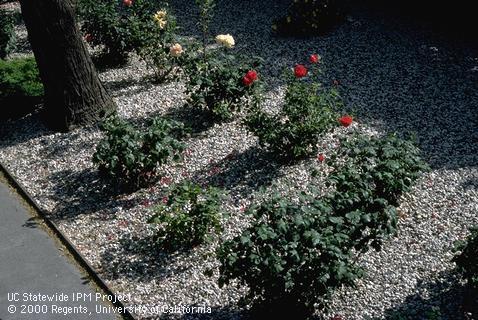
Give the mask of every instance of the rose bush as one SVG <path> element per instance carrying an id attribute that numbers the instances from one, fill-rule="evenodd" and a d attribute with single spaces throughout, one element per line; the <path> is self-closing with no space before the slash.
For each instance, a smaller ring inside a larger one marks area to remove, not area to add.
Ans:
<path id="1" fill-rule="evenodd" d="M 220 121 L 227 121 L 232 120 L 236 112 L 244 109 L 248 109 L 253 103 L 258 91 L 257 83 L 258 79 L 256 71 L 249 69 L 259 65 L 258 61 L 248 62 L 239 61 L 236 56 L 220 50 L 208 55 L 207 59 L 204 60 L 202 56 L 198 55 L 194 57 L 189 56 L 187 61 L 184 66 L 187 75 L 186 90 L 188 96 L 187 103 L 191 106 L 206 111 L 213 120 Z"/>
<path id="2" fill-rule="evenodd" d="M 78 0 L 77 5 L 77 11 L 80 18 L 82 32 L 90 38 L 89 44 L 102 48 L 101 60 L 105 63 L 115 65 L 122 64 L 126 62 L 130 52 L 143 48 L 154 40 L 157 34 L 157 26 L 152 18 L 157 9 L 157 5 L 154 1 L 144 0 L 105 0 L 101 1 L 91 0 Z"/>
<path id="3" fill-rule="evenodd" d="M 175 71 L 183 64 L 183 56 L 184 50 L 176 34 L 177 29 L 176 20 L 173 14 L 165 8 L 163 8 L 150 17 L 154 22 L 154 24 L 156 29 L 150 40 L 142 48 L 138 50 L 140 57 L 145 61 L 147 66 L 154 72 L 154 81 L 158 82 L 162 82 Z"/>
<path id="4" fill-rule="evenodd" d="M 317 62 L 313 62 L 307 67 L 302 64 L 296 65 L 293 70 L 293 76 L 288 72 L 287 86 L 284 104 L 278 115 L 265 112 L 258 103 L 252 108 L 245 120 L 245 124 L 250 132 L 257 136 L 262 147 L 274 154 L 279 160 L 286 161 L 296 160 L 317 154 L 317 144 L 319 137 L 337 125 L 338 112 L 343 105 L 337 90 L 324 88 L 317 80 L 318 73 L 320 72 L 317 55 Z"/>
<path id="5" fill-rule="evenodd" d="M 235 55 L 232 51 L 235 45 L 235 38 L 229 34 L 216 35 L 215 40 L 219 48 L 208 49 L 210 39 L 208 32 L 214 2 L 210 0 L 197 0 L 201 14 L 201 25 L 203 33 L 202 43 L 194 43 L 187 51 L 187 55 L 184 59 L 183 68 L 187 78 L 186 82 L 187 104 L 195 108 L 206 111 L 209 117 L 215 121 L 227 121 L 232 120 L 236 112 L 250 107 L 253 103 L 258 94 L 258 75 L 255 69 L 259 66 L 259 59 L 248 59 Z"/>
<path id="6" fill-rule="evenodd" d="M 324 195 L 313 185 L 309 186 L 309 190 L 287 197 L 282 194 L 276 193 L 248 209 L 247 213 L 252 216 L 252 224 L 239 235 L 221 245 L 216 253 L 220 262 L 219 286 L 230 284 L 234 278 L 236 285 L 247 285 L 248 291 L 245 302 L 252 303 L 253 311 L 259 313 L 259 318 L 282 318 L 305 319 L 312 316 L 316 307 L 325 309 L 332 293 L 343 286 L 354 286 L 354 280 L 364 275 L 364 270 L 355 263 L 359 255 L 371 248 L 379 250 L 383 241 L 395 233 L 397 220 L 396 209 L 402 193 L 407 192 L 427 167 L 420 158 L 418 149 L 409 141 L 403 140 L 393 135 L 385 137 L 371 137 L 353 134 L 342 139 L 339 150 L 328 162 L 334 167 L 332 173 L 327 179 L 331 192 Z"/>
<path id="7" fill-rule="evenodd" d="M 466 240 L 462 241 L 457 241 L 455 244 L 454 250 L 456 254 L 452 261 L 456 263 L 458 271 L 473 289 L 478 290 L 478 226 L 473 226 L 475 227 L 470 228 L 470 233 Z"/>
<path id="8" fill-rule="evenodd" d="M 177 140 L 183 135 L 183 124 L 158 117 L 153 119 L 146 130 L 142 131 L 116 115 L 109 118 L 102 124 L 101 128 L 105 133 L 105 137 L 98 143 L 93 158 L 93 163 L 97 165 L 101 174 L 107 177 L 120 188 L 134 190 L 154 183 L 160 176 L 159 167 L 171 160 L 178 161 L 181 153 L 184 149 L 184 144 Z"/>
<path id="9" fill-rule="evenodd" d="M 155 214 L 149 219 L 149 223 L 157 224 L 159 228 L 155 236 L 156 243 L 163 249 L 171 251 L 190 248 L 210 240 L 213 234 L 222 230 L 221 226 L 220 203 L 224 193 L 219 189 L 212 187 L 203 189 L 198 185 L 187 181 L 173 187 L 169 190 L 168 195 L 161 204 L 155 207 Z"/>

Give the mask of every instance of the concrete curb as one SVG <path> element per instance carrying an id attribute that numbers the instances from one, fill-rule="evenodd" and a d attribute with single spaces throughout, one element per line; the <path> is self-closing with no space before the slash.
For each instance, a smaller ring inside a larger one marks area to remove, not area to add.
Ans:
<path id="1" fill-rule="evenodd" d="M 46 225 L 55 235 L 63 245 L 64 245 L 75 260 L 86 272 L 91 278 L 97 286 L 109 295 L 115 295 L 111 289 L 98 275 L 93 268 L 62 232 L 60 231 L 55 223 L 48 219 L 47 215 L 40 207 L 20 182 L 16 180 L 12 173 L 0 162 L 0 171 L 4 174 L 6 178 L 28 204 L 36 211 L 38 215 Z M 133 316 L 121 301 L 116 301 L 113 305 L 125 311 L 120 315 L 126 320 L 137 320 Z"/>

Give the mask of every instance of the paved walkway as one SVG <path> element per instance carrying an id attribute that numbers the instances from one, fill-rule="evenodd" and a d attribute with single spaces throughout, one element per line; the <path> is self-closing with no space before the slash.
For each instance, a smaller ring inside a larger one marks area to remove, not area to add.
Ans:
<path id="1" fill-rule="evenodd" d="M 32 216 L 21 203 L 17 195 L 10 190 L 0 176 L 0 320 L 47 320 L 94 319 L 103 320 L 116 319 L 112 312 L 106 313 L 104 308 L 98 313 L 98 307 L 109 307 L 97 301 L 95 289 L 85 281 L 85 275 L 80 271 L 79 267 L 61 252 L 59 244 L 41 227 L 30 224 Z"/>

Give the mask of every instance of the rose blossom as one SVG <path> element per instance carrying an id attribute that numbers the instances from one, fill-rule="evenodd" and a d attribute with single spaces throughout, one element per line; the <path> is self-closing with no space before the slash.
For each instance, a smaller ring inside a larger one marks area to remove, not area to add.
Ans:
<path id="1" fill-rule="evenodd" d="M 296 65 L 294 69 L 294 73 L 295 77 L 300 78 L 305 77 L 307 75 L 308 71 L 306 67 L 303 65 L 299 64 L 297 65 Z"/>
<path id="2" fill-rule="evenodd" d="M 257 73 L 255 70 L 251 70 L 246 73 L 247 74 L 243 77 L 242 81 L 245 86 L 249 86 L 255 81 L 258 79 Z"/>
<path id="3" fill-rule="evenodd" d="M 170 54 L 174 57 L 180 57 L 182 55 L 183 51 L 182 46 L 178 43 L 177 43 L 173 45 L 168 49 L 170 50 Z"/>
<path id="4" fill-rule="evenodd" d="M 161 11 L 157 11 L 153 18 L 154 18 L 160 29 L 164 29 L 167 23 L 167 18 L 166 20 L 167 12 L 164 10 L 159 10 Z"/>
<path id="5" fill-rule="evenodd" d="M 224 46 L 228 48 L 232 48 L 235 44 L 235 41 L 233 37 L 229 34 L 224 35 L 220 34 L 222 35 L 217 35 L 215 39 L 217 43 Z"/>
<path id="6" fill-rule="evenodd" d="M 311 56 L 310 54 L 309 61 L 309 62 L 315 64 L 319 62 L 320 60 L 320 56 L 317 54 L 312 54 Z"/>
<path id="7" fill-rule="evenodd" d="M 242 79 L 243 84 L 246 86 L 250 86 L 254 81 L 250 78 L 246 76 L 245 75 Z"/>
<path id="8" fill-rule="evenodd" d="M 351 125 L 353 121 L 353 118 L 349 115 L 345 115 L 343 116 L 339 119 L 339 123 L 340 122 L 342 126 L 347 127 Z"/>
<path id="9" fill-rule="evenodd" d="M 251 70 L 247 72 L 246 75 L 248 77 L 254 81 L 258 79 L 257 72 L 255 70 Z"/>

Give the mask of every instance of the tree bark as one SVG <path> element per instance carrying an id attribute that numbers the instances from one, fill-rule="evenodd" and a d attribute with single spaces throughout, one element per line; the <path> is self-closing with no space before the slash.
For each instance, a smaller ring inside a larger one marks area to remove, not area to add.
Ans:
<path id="1" fill-rule="evenodd" d="M 44 87 L 45 95 L 44 99 L 45 107 L 44 118 L 50 126 L 58 130 L 67 131 L 82 125 L 95 123 L 114 111 L 116 106 L 100 81 L 76 22 L 74 4 L 71 0 L 20 0 L 22 12 L 29 38 L 38 66 Z"/>

